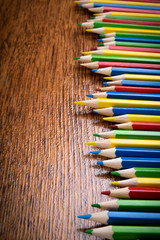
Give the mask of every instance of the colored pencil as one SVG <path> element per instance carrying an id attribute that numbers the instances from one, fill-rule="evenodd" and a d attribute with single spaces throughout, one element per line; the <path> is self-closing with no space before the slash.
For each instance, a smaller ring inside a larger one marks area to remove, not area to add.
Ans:
<path id="1" fill-rule="evenodd" d="M 135 47 L 148 48 L 152 48 L 159 49 L 160 45 L 159 43 L 159 39 L 154 39 L 136 38 L 127 38 L 125 37 L 119 38 L 119 41 L 112 40 L 115 38 L 113 37 L 110 38 L 98 39 L 97 40 L 98 42 L 102 42 L 103 43 L 99 43 L 97 49 L 104 49 L 112 46 L 112 48 L 115 47 Z"/>
<path id="2" fill-rule="evenodd" d="M 150 34 L 154 34 L 158 35 L 160 34 L 160 30 L 143 29 L 133 28 L 112 27 L 99 27 L 101 28 L 86 29 L 87 32 L 90 32 L 98 34 L 102 34 L 114 32 L 119 32 L 130 33 L 134 33 L 138 32 L 136 33 Z M 160 11 L 159 12 L 160 14 Z"/>
<path id="3" fill-rule="evenodd" d="M 140 21 L 134 20 L 118 19 L 103 18 L 101 19 L 95 19 L 95 21 L 100 22 L 106 23 L 104 22 L 110 23 L 108 22 L 112 23 L 116 23 L 129 24 L 143 25 L 152 26 L 160 26 L 160 23 L 156 21 L 155 22 L 149 21 L 142 21 L 138 20 Z M 91 20 L 88 22 L 92 22 Z M 101 26 L 103 26 L 102 24 Z"/>
<path id="4" fill-rule="evenodd" d="M 120 123 L 135 122 L 151 122 L 160 123 L 160 116 L 154 115 L 149 115 L 133 114 L 124 114 L 126 115 L 122 115 L 113 117 L 104 117 L 103 120 L 108 121 L 116 122 Z"/>
<path id="5" fill-rule="evenodd" d="M 160 7 L 159 1 L 157 4 L 155 1 L 151 2 L 147 1 L 149 2 L 145 1 L 144 2 L 138 1 L 139 2 L 135 1 L 130 1 L 126 0 L 128 1 L 124 0 L 123 1 L 119 0 L 115 1 L 113 0 L 82 0 L 78 1 L 74 1 L 74 2 L 79 4 L 80 2 L 81 4 L 88 3 L 106 3 L 121 4 L 134 5 L 147 6 L 151 6 Z"/>
<path id="6" fill-rule="evenodd" d="M 150 226 L 119 226 L 113 225 L 115 226 L 109 225 L 111 226 L 102 227 L 93 229 L 85 230 L 84 232 L 88 234 L 103 238 L 107 238 L 109 240 L 126 240 L 149 239 L 151 240 L 158 239 L 160 238 L 160 227 Z"/>
<path id="7" fill-rule="evenodd" d="M 127 129 L 134 130 L 138 130 L 153 131 L 160 131 L 160 123 L 148 122 L 129 122 L 120 124 L 112 125 L 108 126 L 113 129 L 122 129 L 129 130 Z"/>
<path id="8" fill-rule="evenodd" d="M 97 164 L 106 167 L 108 167 L 116 169 L 124 169 L 138 167 L 155 168 L 160 168 L 160 158 L 142 158 L 124 157 L 120 157 L 118 158 L 112 159 L 110 160 L 98 161 Z"/>
<path id="9" fill-rule="evenodd" d="M 156 149 L 148 148 L 150 149 L 144 148 L 134 148 L 120 147 L 117 147 L 113 148 L 107 149 L 92 151 L 89 153 L 94 154 L 109 158 L 124 157 L 139 157 L 156 158 L 160 158 L 160 149 Z"/>
<path id="10" fill-rule="evenodd" d="M 160 178 L 147 178 L 141 177 L 143 178 L 137 177 L 139 178 L 132 178 L 125 180 L 111 182 L 110 181 L 111 185 L 122 187 L 132 186 L 133 188 L 133 186 L 138 187 L 136 186 L 141 187 L 149 187 L 154 188 L 152 187 L 159 188 L 160 188 Z"/>
<path id="11" fill-rule="evenodd" d="M 134 187 L 126 187 L 124 188 L 106 191 L 101 192 L 101 194 L 104 194 L 109 196 L 112 197 L 120 198 L 125 199 L 160 199 L 160 188 L 152 188 Z"/>
<path id="12" fill-rule="evenodd" d="M 149 17 L 150 14 L 150 17 L 155 17 L 159 18 L 160 11 L 158 10 L 141 9 L 135 8 L 131 8 L 115 7 L 97 7 L 95 8 L 89 8 L 88 10 L 92 12 L 99 13 L 113 12 L 117 12 L 118 14 L 118 15 L 123 12 L 124 14 L 124 12 L 129 13 L 135 13 L 140 14 L 140 15 L 136 15 L 136 16 L 140 16 L 141 14 L 142 17 L 142 14 L 145 14 L 146 17 Z M 131 16 L 135 16 L 135 15 L 131 15 Z"/>
<path id="13" fill-rule="evenodd" d="M 104 82 L 103 81 L 103 85 L 108 86 L 114 86 L 112 85 L 119 86 L 127 86 L 131 87 L 129 86 L 142 87 L 146 87 L 159 88 L 160 86 L 160 82 L 148 81 L 140 81 L 136 80 L 138 81 L 130 80 L 118 80 L 116 81 L 112 80 L 114 81 Z"/>
<path id="14" fill-rule="evenodd" d="M 160 102 L 158 101 L 153 101 L 141 100 L 137 100 L 119 99 L 111 99 L 100 98 L 96 99 L 83 101 L 78 101 L 73 103 L 76 104 L 87 106 L 94 108 L 100 108 L 115 107 L 113 106 L 120 107 L 139 107 L 156 108 L 160 108 Z"/>
<path id="15" fill-rule="evenodd" d="M 160 26 L 148 25 L 137 24 L 121 23 L 110 22 L 102 21 L 103 22 L 99 21 L 91 21 L 93 22 L 89 21 L 91 22 L 86 22 L 80 23 L 77 25 L 88 28 L 89 29 L 105 27 L 109 27 L 126 28 L 142 29 L 159 30 L 160 30 Z"/>
<path id="16" fill-rule="evenodd" d="M 111 172 L 112 175 L 119 176 L 126 178 L 144 177 L 147 178 L 160 178 L 160 168 L 151 168 L 139 167 L 135 167 L 133 168 L 122 170 Z"/>
<path id="17" fill-rule="evenodd" d="M 146 80 L 150 81 L 151 80 L 156 81 L 160 81 L 160 76 L 158 75 L 159 76 L 155 75 L 147 75 L 143 74 L 145 75 L 139 74 L 122 74 L 120 75 L 108 77 L 104 77 L 104 79 L 109 80 L 133 80 L 133 79 L 136 80 L 143 80 L 148 81 Z"/>
<path id="18" fill-rule="evenodd" d="M 120 86 L 114 85 L 116 86 L 102 87 L 104 88 L 99 87 L 101 88 L 96 88 L 96 91 L 100 91 L 103 92 L 108 91 L 123 92 L 134 92 L 145 93 L 149 93 L 160 94 L 160 88 L 145 87 L 141 87 L 127 86 Z"/>
<path id="19" fill-rule="evenodd" d="M 144 212 L 160 212 L 160 201 L 156 200 L 134 200 L 130 199 L 130 200 L 121 199 L 117 199 L 117 200 L 108 201 L 104 202 L 100 202 L 98 203 L 92 204 L 92 207 L 101 208 L 101 209 L 117 211 L 134 211 L 139 212 L 137 211 Z"/>
<path id="20" fill-rule="evenodd" d="M 116 225 L 120 224 L 121 225 L 154 225 L 152 226 L 160 225 L 160 213 L 141 212 L 136 212 L 110 211 L 102 211 L 104 212 L 99 212 L 91 214 L 81 215 L 77 217 L 79 218 L 94 221 L 103 224 L 108 225 L 112 225 L 112 224 Z"/>
<path id="21" fill-rule="evenodd" d="M 119 139 L 109 138 L 111 139 L 107 139 L 99 141 L 86 142 L 83 144 L 89 145 L 100 148 L 109 149 L 107 148 L 120 147 L 137 148 L 154 148 L 160 149 L 160 141 L 158 140 L 150 140 L 132 139 Z"/>
<path id="22" fill-rule="evenodd" d="M 143 68 L 156 69 L 160 69 L 160 64 L 151 64 L 135 63 L 119 62 L 93 62 L 89 63 L 84 63 L 79 65 L 92 69 L 102 68 L 109 67 L 122 67 L 139 68 Z"/>
<path id="23" fill-rule="evenodd" d="M 96 113 L 100 114 L 104 116 L 116 116 L 124 114 L 136 114 L 153 115 L 160 115 L 160 109 L 150 108 L 136 108 L 132 107 L 134 108 L 122 107 L 108 107 L 110 108 L 106 108 L 96 109 L 92 111 L 95 113 Z"/>
<path id="24" fill-rule="evenodd" d="M 90 97 L 95 99 L 98 98 L 105 98 L 110 99 L 108 98 L 121 99 L 131 99 L 146 100 L 159 101 L 160 99 L 160 94 L 156 94 L 142 93 L 123 92 L 116 92 L 112 91 L 109 91 L 105 92 L 101 92 L 92 94 L 88 94 L 85 96 Z"/>
<path id="25" fill-rule="evenodd" d="M 91 69 L 91 71 L 96 73 L 105 75 L 110 76 L 114 76 L 124 74 L 137 74 L 154 75 L 160 75 L 160 70 L 154 69 L 147 69 L 137 68 L 121 67 L 107 67 L 107 68 Z"/>
<path id="26" fill-rule="evenodd" d="M 105 38 L 116 37 L 113 39 L 116 39 L 118 37 L 132 38 L 147 39 L 160 39 L 160 36 L 159 35 L 151 34 L 137 33 L 138 34 L 134 33 L 130 33 L 118 32 L 110 32 L 112 33 L 103 34 L 98 36 Z M 160 19 L 158 19 L 159 20 L 160 22 Z"/>
<path id="27" fill-rule="evenodd" d="M 103 16 L 95 16 L 91 17 L 90 21 L 102 21 L 103 19 L 114 20 L 126 20 L 146 22 L 158 22 L 156 23 L 160 22 L 160 19 L 158 18 L 145 17 L 135 16 L 128 16 L 116 15 L 118 16 L 114 15 L 116 16 L 109 14 L 103 14 Z"/>
<path id="28" fill-rule="evenodd" d="M 148 63 L 159 64 L 160 62 L 160 60 L 157 58 L 138 57 L 132 57 L 116 55 L 117 56 L 111 55 L 101 55 L 91 54 L 93 55 L 88 55 L 79 57 L 75 57 L 74 60 L 79 60 L 81 62 L 85 62 L 83 63 L 90 62 L 100 61 L 104 62 L 108 61 L 123 62 L 131 62 Z"/>
<path id="29" fill-rule="evenodd" d="M 127 2 L 127 4 L 132 5 L 136 4 L 135 3 L 135 1 L 137 5 L 141 5 L 152 6 L 159 6 L 160 4 L 159 5 L 160 1 L 158 0 L 153 0 L 152 2 L 149 0 L 139 0 L 138 2 L 134 0 L 133 1 L 131 0 L 132 1 L 127 0 L 123 0 L 123 2 Z M 83 3 L 98 2 L 104 3 L 107 2 L 112 2 L 112 0 L 111 1 L 105 0 L 80 0 L 78 1 L 73 1 L 76 3 Z M 120 2 L 120 0 L 115 1 L 118 2 Z M 113 2 L 115 2 L 114 0 Z"/>
<path id="30" fill-rule="evenodd" d="M 134 139 L 144 139 L 149 140 L 147 139 L 154 140 L 160 140 L 160 131 L 146 131 L 130 130 L 111 130 L 113 131 L 109 131 L 98 133 L 93 134 L 93 136 L 109 139 L 107 138 L 118 138 L 123 139 L 121 138 Z"/>
<path id="31" fill-rule="evenodd" d="M 99 9 L 95 9 L 99 11 L 100 12 L 94 15 L 98 17 L 100 16 L 104 16 L 103 17 L 107 15 L 118 16 L 122 16 L 137 17 L 142 17 L 155 18 L 159 19 L 160 17 L 160 15 L 158 14 L 153 13 L 153 10 L 152 13 L 147 13 L 143 12 L 142 14 L 142 10 L 140 13 L 137 9 L 137 12 L 135 9 L 135 12 L 131 12 L 131 10 L 129 9 L 130 11 L 129 11 L 125 9 L 118 9 L 120 10 L 116 9 L 115 11 L 112 7 L 112 10 L 110 10 L 108 9 L 110 8 L 104 9 L 108 11 L 106 11 L 103 13 L 104 8 L 97 8 Z M 94 8 L 93 10 L 95 10 Z"/>
<path id="32" fill-rule="evenodd" d="M 127 51 L 113 50 L 107 49 L 103 49 L 105 50 L 98 50 L 86 52 L 82 52 L 82 54 L 89 55 L 95 54 L 98 55 L 111 55 L 122 56 L 135 57 L 139 57 L 154 58 L 158 58 L 158 59 L 160 58 L 160 54 L 158 53 L 142 52 Z M 160 59 L 159 62 L 160 64 Z"/>

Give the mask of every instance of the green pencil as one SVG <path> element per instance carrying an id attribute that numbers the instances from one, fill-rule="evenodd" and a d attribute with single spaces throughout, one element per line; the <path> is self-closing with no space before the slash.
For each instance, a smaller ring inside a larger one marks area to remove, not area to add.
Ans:
<path id="1" fill-rule="evenodd" d="M 92 204 L 92 207 L 101 208 L 101 209 L 117 211 L 132 211 L 139 212 L 137 211 L 144 212 L 160 212 L 160 200 L 141 200 L 125 199 L 127 200 L 121 199 L 117 199 L 115 200 L 109 201 Z"/>
<path id="2" fill-rule="evenodd" d="M 87 28 L 93 28 L 108 27 L 112 27 L 127 28 L 145 29 L 160 30 L 160 26 L 144 25 L 132 24 L 118 23 L 106 22 L 94 21 L 92 22 L 86 22 L 78 24 L 79 25 L 80 25 Z"/>
<path id="3" fill-rule="evenodd" d="M 114 32 L 106 34 L 101 34 L 98 36 L 106 38 L 107 37 L 125 37 L 140 38 L 147 38 L 156 39 L 160 39 L 160 35 L 150 34 L 144 34 L 136 33 L 138 34 L 134 33 L 127 33 Z"/>
<path id="4" fill-rule="evenodd" d="M 147 139 L 156 140 L 160 140 L 160 131 L 146 131 L 130 130 L 111 130 L 113 131 L 108 131 L 100 133 L 97 133 L 93 134 L 93 136 L 105 138 L 118 138 L 135 139 L 144 139 L 149 140 Z M 99 110 L 98 108 L 97 111 Z"/>
<path id="5" fill-rule="evenodd" d="M 135 168 L 126 169 L 113 172 L 110 173 L 113 175 L 119 176 L 127 178 L 141 177 L 144 178 L 142 177 L 149 178 L 160 178 L 160 168 L 149 168 L 137 167 L 133 167 Z"/>
<path id="6" fill-rule="evenodd" d="M 110 240 L 132 240 L 143 239 L 147 240 L 148 239 L 152 240 L 156 239 L 160 239 L 160 228 L 158 225 L 157 227 L 151 226 L 115 226 L 110 225 L 110 226 L 86 230 L 85 233 L 97 236 L 102 238 L 106 238 Z"/>
<path id="7" fill-rule="evenodd" d="M 127 16 L 117 16 L 111 15 L 107 15 L 102 18 L 111 19 L 121 19 L 128 20 L 143 21 L 149 21 L 156 22 L 160 22 L 160 19 L 158 18 L 141 17 Z M 96 20 L 96 17 L 93 17 L 91 18 Z M 101 17 L 97 17 L 98 21 L 100 18 Z"/>
<path id="8" fill-rule="evenodd" d="M 110 37 L 112 38 L 105 38 L 100 40 L 104 42 L 102 43 L 97 44 L 100 46 L 106 46 L 110 45 L 115 46 L 120 46 L 135 47 L 153 48 L 160 48 L 160 44 L 155 43 L 151 43 L 135 42 L 131 42 L 119 41 L 115 41 L 115 37 Z"/>
<path id="9" fill-rule="evenodd" d="M 93 54 L 91 55 L 83 56 L 79 57 L 75 57 L 74 60 L 79 60 L 81 62 L 87 62 L 104 61 L 108 61 L 125 62 L 132 62 L 149 63 L 160 63 L 160 59 L 156 58 L 151 58 L 133 57 L 119 56 L 107 55 L 103 55 Z"/>

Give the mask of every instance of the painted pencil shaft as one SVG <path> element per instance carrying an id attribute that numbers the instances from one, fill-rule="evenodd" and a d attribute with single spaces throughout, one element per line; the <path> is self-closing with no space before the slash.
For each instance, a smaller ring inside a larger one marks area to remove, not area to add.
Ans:
<path id="1" fill-rule="evenodd" d="M 110 125 L 109 127 L 113 129 L 119 129 L 130 130 L 128 129 L 133 130 L 138 130 L 153 131 L 160 131 L 160 123 L 148 122 L 129 122 L 127 123 L 118 124 L 114 125 Z"/>
<path id="2" fill-rule="evenodd" d="M 139 100 L 135 100 L 119 99 L 111 99 L 100 98 L 96 99 L 83 101 L 77 102 L 74 103 L 77 104 L 87 106 L 94 108 L 100 108 L 115 107 L 113 106 L 120 107 L 139 107 L 156 108 L 160 108 L 160 102 L 156 101 Z"/>
<path id="3" fill-rule="evenodd" d="M 136 81 L 132 80 L 112 80 L 114 81 L 104 82 L 103 81 L 103 85 L 108 86 L 128 86 L 143 87 L 147 87 L 160 88 L 160 82 L 150 81 L 142 81 L 144 80 L 139 81 L 135 80 Z"/>
<path id="4" fill-rule="evenodd" d="M 115 171 L 116 172 L 111 172 L 111 174 L 118 176 L 124 177 L 127 178 L 144 177 L 147 178 L 160 178 L 160 168 L 149 168 L 139 167 L 136 167 L 132 168 L 123 170 Z"/>
<path id="5" fill-rule="evenodd" d="M 151 40 L 151 39 L 130 38 L 120 38 L 122 39 L 118 41 L 116 40 L 117 41 L 110 39 L 112 38 L 104 38 L 106 39 L 102 39 L 100 44 L 98 45 L 104 48 L 105 47 L 113 46 L 118 47 L 134 47 L 138 48 L 136 47 L 143 48 L 141 47 L 146 48 L 159 49 L 160 45 L 160 44 L 157 43 L 157 41 L 153 41 L 158 39 Z"/>
<path id="6" fill-rule="evenodd" d="M 95 204 L 92 204 L 92 207 L 95 207 L 107 210 L 122 211 L 132 211 L 149 212 L 160 212 L 160 201 L 156 200 L 131 200 L 133 199 L 128 200 L 122 199 L 118 199 L 116 200 L 108 201 L 104 202 L 100 202 Z"/>
<path id="7" fill-rule="evenodd" d="M 153 240 L 155 239 L 159 239 L 160 237 L 160 229 L 159 227 L 143 226 L 139 226 L 135 225 L 137 226 L 109 226 L 98 228 L 86 230 L 85 233 L 93 235 L 98 237 L 110 239 L 108 240 L 122 240 L 127 239 L 125 240 L 147 239 Z"/>
<path id="8" fill-rule="evenodd" d="M 160 213 L 141 212 L 130 212 L 124 211 L 126 212 L 120 211 L 101 211 L 103 212 L 92 213 L 94 214 L 81 215 L 77 217 L 80 218 L 93 221 L 98 222 L 102 224 L 109 225 L 151 225 L 151 221 L 152 223 L 152 225 L 155 226 L 160 225 Z"/>
<path id="9" fill-rule="evenodd" d="M 118 138 L 122 139 L 120 138 L 135 139 L 145 139 L 160 140 L 160 131 L 146 131 L 130 130 L 132 131 L 128 130 L 113 130 L 111 131 L 104 132 L 93 134 L 93 136 L 95 136 L 105 138 Z"/>
<path id="10" fill-rule="evenodd" d="M 124 74 L 115 76 L 108 77 L 104 77 L 105 80 L 115 81 L 116 80 L 133 80 L 148 81 L 160 81 L 160 76 L 158 75 L 148 75 L 144 74 L 146 75 L 140 74 Z"/>
<path id="11" fill-rule="evenodd" d="M 109 33 L 100 35 L 100 37 L 104 38 L 117 37 L 122 37 L 133 38 L 137 38 L 142 39 L 140 38 L 147 39 L 160 39 L 160 36 L 159 35 L 151 34 L 137 33 L 138 34 L 134 33 L 128 33 L 120 32 L 122 33 L 115 32 L 111 32 L 113 33 Z M 159 21 L 160 23 L 160 19 L 156 19 Z"/>
<path id="12" fill-rule="evenodd" d="M 112 159 L 110 160 L 98 161 L 97 164 L 106 167 L 108 167 L 116 169 L 125 169 L 137 167 L 156 168 L 160 168 L 160 158 L 144 158 L 124 157 L 120 157 L 118 158 Z"/>
<path id="13" fill-rule="evenodd" d="M 106 87 L 102 87 L 101 89 L 101 87 L 96 89 L 96 91 L 100 91 L 102 92 L 109 91 L 124 92 L 130 92 L 145 93 L 149 93 L 160 94 L 160 88 L 147 87 L 143 87 L 127 86 L 119 86 L 115 85 L 115 86 Z"/>
<path id="14" fill-rule="evenodd" d="M 144 17 L 153 18 L 157 18 L 159 20 L 160 17 L 159 14 L 144 13 L 140 12 L 142 13 L 134 12 L 129 12 L 121 10 L 122 11 L 116 11 L 112 10 L 102 13 L 103 9 L 101 8 L 99 8 L 99 13 L 94 16 L 104 16 L 108 15 L 117 16 L 122 16 L 137 17 Z"/>
<path id="15" fill-rule="evenodd" d="M 91 151 L 90 153 L 98 155 L 109 158 L 124 157 L 138 157 L 145 158 L 143 157 L 152 158 L 160 158 L 160 149 L 148 148 L 134 148 L 120 147 L 116 147 L 114 148 L 105 149 L 101 150 Z"/>
<path id="16" fill-rule="evenodd" d="M 120 138 L 122 139 L 108 139 L 99 141 L 91 142 L 85 142 L 85 144 L 95 146 L 95 147 L 107 149 L 107 148 L 118 147 L 139 148 L 155 148 L 159 149 L 160 147 L 160 141 L 158 140 L 148 140 L 130 139 L 124 139 Z"/>
<path id="17" fill-rule="evenodd" d="M 138 177 L 140 178 L 133 178 L 125 180 L 118 181 L 112 182 L 110 183 L 113 185 L 123 187 L 131 186 L 131 187 L 135 186 L 136 187 L 147 187 L 156 188 L 160 188 L 160 178 L 146 178 L 140 177 L 142 178 Z"/>
<path id="18" fill-rule="evenodd" d="M 110 195 L 108 196 L 113 197 L 125 199 L 153 199 L 160 200 L 160 188 L 156 188 L 138 187 L 127 187 L 123 188 L 109 191 L 105 191 L 101 192 L 101 194 Z"/>
<path id="19" fill-rule="evenodd" d="M 151 122 L 160 123 L 160 116 L 154 115 L 150 115 L 134 114 L 124 114 L 126 115 L 122 115 L 113 117 L 104 117 L 103 120 L 113 122 L 123 123 L 132 122 Z"/>

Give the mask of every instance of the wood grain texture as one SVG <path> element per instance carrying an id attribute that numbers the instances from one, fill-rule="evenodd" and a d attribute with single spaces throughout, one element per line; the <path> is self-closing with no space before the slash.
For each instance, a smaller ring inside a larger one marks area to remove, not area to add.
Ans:
<path id="1" fill-rule="evenodd" d="M 86 94 L 94 91 L 95 87 L 101 86 L 102 77 L 90 73 L 90 71 L 79 67 L 78 63 L 73 61 L 73 56 L 79 56 L 82 50 L 88 50 L 96 45 L 96 37 L 91 34 L 86 34 L 82 28 L 78 27 L 77 23 L 86 20 L 89 16 L 88 12 L 75 6 L 72 0 L 44 0 L 38 1 L 12 0 L 0 1 L 1 16 L 0 23 L 0 32 L 1 40 L 0 47 L 1 55 L 0 84 L 1 101 L 0 105 L 1 113 L 1 158 L 0 165 L 1 169 L 0 190 L 0 239 L 71 239 L 97 239 L 93 236 L 86 235 L 81 232 L 87 228 L 97 226 L 94 223 L 77 219 L 77 215 L 98 211 L 90 206 L 93 202 L 106 200 L 107 196 L 101 196 L 100 191 L 109 188 L 110 175 L 106 175 L 108 170 L 95 166 L 97 158 L 88 154 L 90 147 L 83 144 L 84 141 L 93 140 L 92 133 L 103 130 L 106 125 L 97 115 L 92 114 L 90 109 L 73 105 L 73 101 L 84 99 Z"/>

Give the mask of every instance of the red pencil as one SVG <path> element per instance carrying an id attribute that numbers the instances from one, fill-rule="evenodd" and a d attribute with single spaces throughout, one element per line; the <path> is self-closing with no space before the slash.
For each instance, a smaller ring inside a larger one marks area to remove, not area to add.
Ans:
<path id="1" fill-rule="evenodd" d="M 160 188 L 152 188 L 134 187 L 125 187 L 127 188 L 123 188 L 109 191 L 104 191 L 100 193 L 102 194 L 109 195 L 111 197 L 123 198 L 132 199 L 160 199 Z"/>
<path id="2" fill-rule="evenodd" d="M 120 46 L 110 45 L 106 46 L 108 45 L 104 46 L 104 49 L 116 50 L 129 51 L 144 52 L 151 52 L 160 53 L 160 48 L 151 48 L 135 47 Z"/>
<path id="3" fill-rule="evenodd" d="M 130 122 L 126 123 L 118 124 L 114 125 L 110 125 L 109 128 L 116 129 L 123 129 L 138 130 L 154 131 L 160 131 L 160 123 L 144 122 Z"/>
<path id="4" fill-rule="evenodd" d="M 158 10 L 154 10 L 140 9 L 130 8 L 126 8 L 110 7 L 98 7 L 94 8 L 89 8 L 90 11 L 98 13 L 108 12 L 112 11 L 121 12 L 128 12 L 141 13 L 156 14 L 160 14 L 160 11 Z"/>
<path id="5" fill-rule="evenodd" d="M 138 2 L 149 2 L 150 4 L 151 0 L 138 0 Z M 153 0 L 152 3 L 160 3 L 160 0 Z M 135 0 L 130 0 L 132 3 L 132 1 L 135 2 Z M 124 1 L 130 1 L 128 0 L 122 0 Z M 120 0 L 120 1 L 121 1 L 121 0 Z"/>
<path id="6" fill-rule="evenodd" d="M 105 91 L 109 91 L 124 92 L 128 92 L 143 93 L 147 93 L 160 94 L 160 88 L 141 87 L 127 86 L 108 86 L 110 87 L 96 88 L 96 91 L 101 91 L 101 92 Z"/>
<path id="7" fill-rule="evenodd" d="M 118 23 L 131 24 L 144 25 L 159 26 L 160 26 L 160 22 L 143 21 L 132 20 L 120 19 L 108 19 L 104 18 L 100 21 L 105 22 L 109 22 Z"/>
<path id="8" fill-rule="evenodd" d="M 91 69 L 95 69 L 109 67 L 124 67 L 135 68 L 139 68 L 156 69 L 160 69 L 160 64 L 153 64 L 139 63 L 135 63 L 119 62 L 100 62 L 96 61 L 98 62 L 84 63 L 80 65 Z"/>

